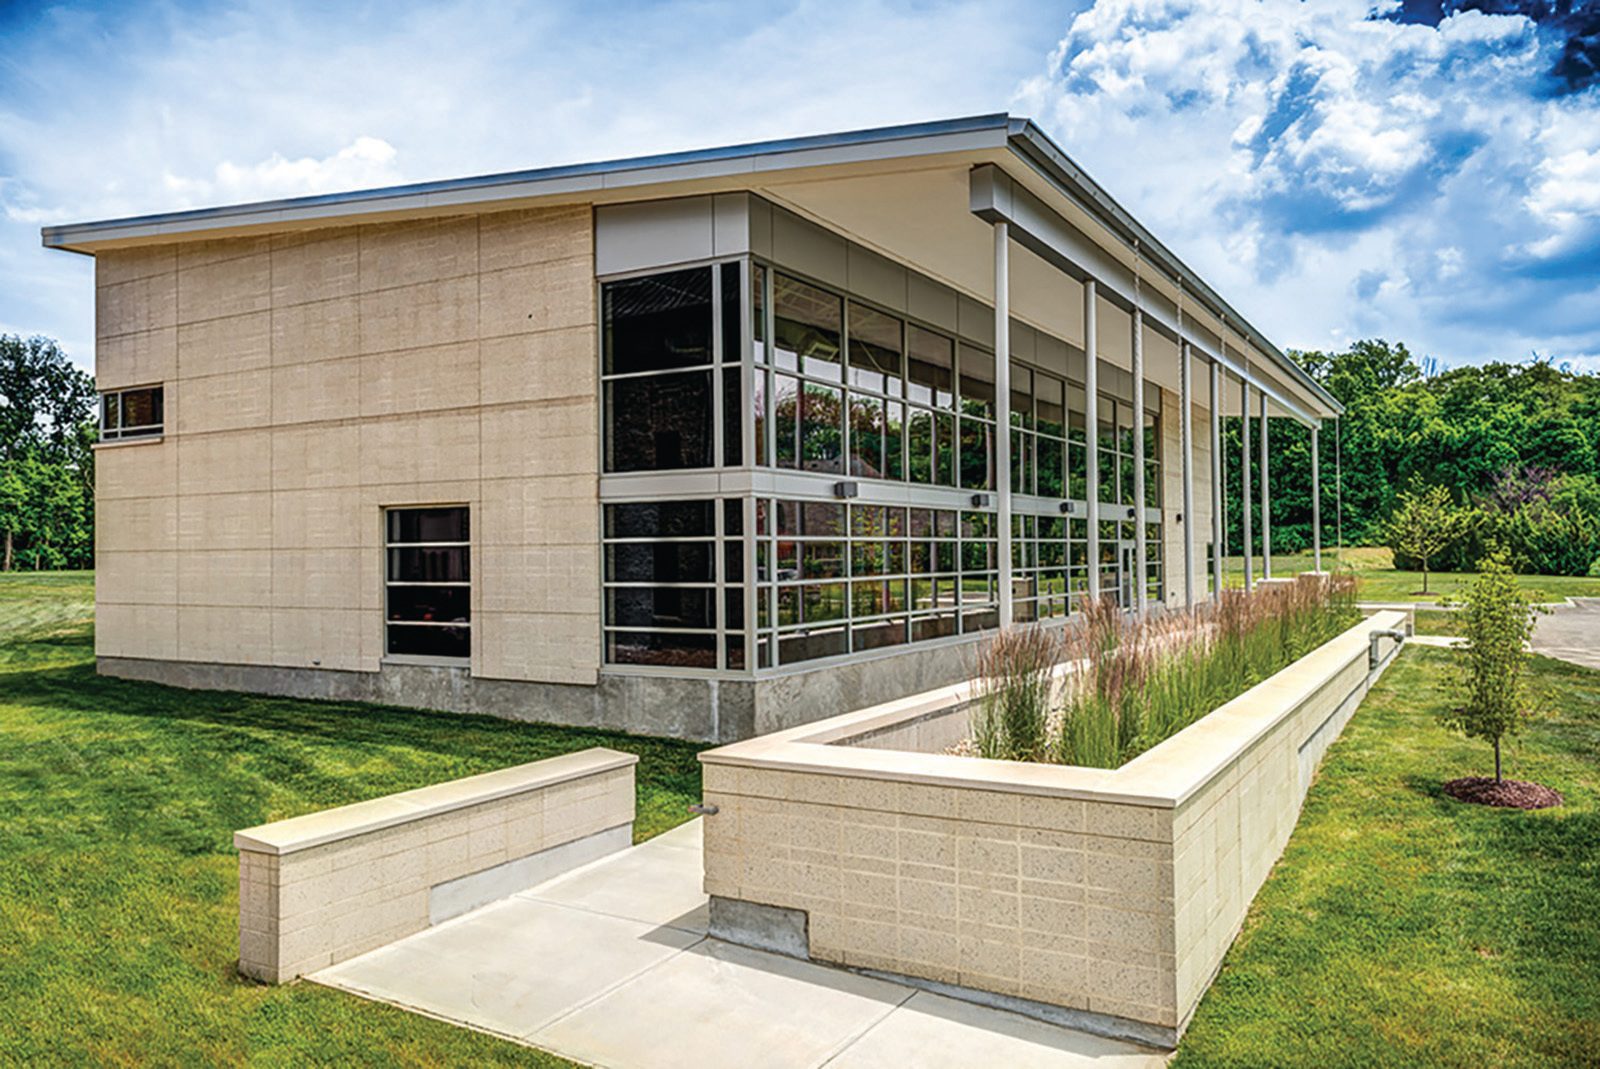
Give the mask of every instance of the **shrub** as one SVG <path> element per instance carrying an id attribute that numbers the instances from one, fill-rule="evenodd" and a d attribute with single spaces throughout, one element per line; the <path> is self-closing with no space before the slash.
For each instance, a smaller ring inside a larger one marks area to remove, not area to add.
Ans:
<path id="1" fill-rule="evenodd" d="M 1502 779 L 1501 739 L 1514 734 L 1531 711 L 1525 676 L 1529 655 L 1524 648 L 1532 634 L 1533 612 L 1503 554 L 1484 559 L 1459 611 L 1461 632 L 1465 639 L 1466 673 L 1450 682 L 1452 700 L 1441 714 L 1442 722 L 1471 738 L 1486 740 L 1493 745 L 1496 782 Z"/>
<path id="2" fill-rule="evenodd" d="M 1057 636 L 1043 627 L 1033 626 L 1004 629 L 987 640 L 979 651 L 976 683 L 978 695 L 973 737 L 981 757 L 1017 760 L 1039 760 L 1045 753 L 1048 715 L 1054 670 L 1060 660 L 1061 648 Z"/>

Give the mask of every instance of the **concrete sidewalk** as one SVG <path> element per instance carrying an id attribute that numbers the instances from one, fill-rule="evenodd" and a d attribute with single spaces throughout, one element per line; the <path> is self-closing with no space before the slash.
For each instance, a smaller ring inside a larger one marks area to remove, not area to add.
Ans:
<path id="1" fill-rule="evenodd" d="M 1141 1047 L 1081 1033 L 849 972 L 706 939 L 706 897 L 701 891 L 701 823 L 695 822 L 512 897 L 310 976 L 316 982 L 479 1029 L 583 1062 L 613 1069 L 792 1067 L 967 1067 L 1156 1069 L 1166 1057 Z"/>

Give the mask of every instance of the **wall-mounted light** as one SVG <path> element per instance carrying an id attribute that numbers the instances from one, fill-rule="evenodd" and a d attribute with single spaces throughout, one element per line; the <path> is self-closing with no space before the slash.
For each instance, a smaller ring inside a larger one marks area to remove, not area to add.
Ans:
<path id="1" fill-rule="evenodd" d="M 982 493 L 972 494 L 971 501 L 972 508 L 985 508 L 989 506 L 991 501 L 990 495 Z"/>
<path id="2" fill-rule="evenodd" d="M 845 499 L 854 498 L 859 495 L 859 484 L 855 481 L 841 481 L 834 484 L 834 495 L 838 498 Z"/>
<path id="3" fill-rule="evenodd" d="M 1063 514 L 1072 514 L 1076 512 L 1076 504 L 1071 501 L 1061 501 L 1059 510 Z"/>

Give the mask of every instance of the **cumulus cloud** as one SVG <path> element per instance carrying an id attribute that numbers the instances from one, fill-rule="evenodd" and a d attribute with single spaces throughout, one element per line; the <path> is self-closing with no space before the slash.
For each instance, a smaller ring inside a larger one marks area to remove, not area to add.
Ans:
<path id="1" fill-rule="evenodd" d="M 162 176 L 165 189 L 172 195 L 169 203 L 186 206 L 224 201 L 234 202 L 333 192 L 394 184 L 401 180 L 394 147 L 380 138 L 361 136 L 331 155 L 320 159 L 307 156 L 290 160 L 277 153 L 254 164 L 242 165 L 226 160 L 217 164 L 210 178 L 191 178 L 167 172 Z"/>
<path id="2" fill-rule="evenodd" d="M 1368 332 L 1401 335 L 1451 361 L 1524 357 L 1536 350 L 1568 360 L 1600 354 L 1600 307 L 1589 301 L 1600 287 L 1600 86 L 1585 92 L 1551 92 L 1552 71 L 1564 42 L 1526 15 L 1457 10 L 1428 24 L 1376 16 L 1368 0 L 1098 0 L 1073 20 L 1044 74 L 1025 85 L 1021 97 L 1078 160 L 1227 292 L 1269 333 L 1291 345 L 1337 345 Z"/>

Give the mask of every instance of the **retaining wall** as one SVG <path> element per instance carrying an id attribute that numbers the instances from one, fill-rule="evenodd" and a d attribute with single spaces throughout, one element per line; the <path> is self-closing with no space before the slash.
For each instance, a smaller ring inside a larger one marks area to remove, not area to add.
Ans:
<path id="1" fill-rule="evenodd" d="M 1401 613 L 1378 613 L 1117 770 L 996 761 L 887 747 L 928 745 L 949 735 L 951 718 L 974 700 L 970 684 L 949 688 L 703 753 L 706 800 L 719 808 L 705 823 L 705 889 L 713 898 L 713 935 L 770 947 L 796 943 L 813 959 L 904 977 L 933 988 L 1100 1032 L 1174 1046 L 1295 823 L 1314 765 L 1376 676 L 1368 670 L 1369 633 L 1404 625 Z M 1386 664 L 1398 644 L 1385 638 L 1380 645 Z"/>
<path id="2" fill-rule="evenodd" d="M 240 856 L 240 972 L 268 983 L 284 982 L 377 947 L 630 845 L 635 811 L 634 770 L 638 757 L 602 748 L 591 749 L 242 830 L 233 837 Z"/>

